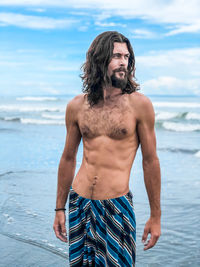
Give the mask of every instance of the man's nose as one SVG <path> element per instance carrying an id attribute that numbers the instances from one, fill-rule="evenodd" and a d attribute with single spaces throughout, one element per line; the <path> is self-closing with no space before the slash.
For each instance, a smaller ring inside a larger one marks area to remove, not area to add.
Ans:
<path id="1" fill-rule="evenodd" d="M 126 59 L 123 57 L 121 57 L 120 60 L 120 66 L 125 66 L 126 64 Z"/>

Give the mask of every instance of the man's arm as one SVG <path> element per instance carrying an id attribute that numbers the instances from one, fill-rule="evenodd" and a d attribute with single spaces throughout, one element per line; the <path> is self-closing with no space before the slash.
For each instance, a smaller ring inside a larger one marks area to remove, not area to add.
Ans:
<path id="1" fill-rule="evenodd" d="M 81 139 L 81 134 L 77 122 L 77 108 L 80 104 L 76 97 L 76 98 L 70 101 L 67 106 L 65 120 L 66 124 L 67 132 L 66 140 L 64 150 L 60 160 L 58 171 L 57 194 L 56 204 L 56 208 L 64 208 L 67 200 L 69 191 L 74 177 L 76 165 L 76 156 L 79 144 Z M 62 242 L 67 242 L 66 233 L 65 223 L 66 219 L 65 214 L 62 210 L 56 212 L 54 223 L 53 227 L 56 235 Z"/>
<path id="2" fill-rule="evenodd" d="M 156 151 L 156 138 L 154 128 L 155 120 L 155 116 L 152 104 L 150 100 L 146 96 L 141 96 L 140 108 L 139 109 L 140 113 L 138 119 L 137 129 L 142 151 L 143 161 L 144 180 L 149 200 L 150 208 L 150 217 L 145 226 L 142 241 L 146 242 L 148 234 L 150 233 L 151 237 L 149 241 L 144 245 L 144 251 L 154 246 L 159 238 L 161 233 L 161 227 L 160 222 L 161 214 L 160 201 L 161 181 L 161 177 L 159 160 Z"/>

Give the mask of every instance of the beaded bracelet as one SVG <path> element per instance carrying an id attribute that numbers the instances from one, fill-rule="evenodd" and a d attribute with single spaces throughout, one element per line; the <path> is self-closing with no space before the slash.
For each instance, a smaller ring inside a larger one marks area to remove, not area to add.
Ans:
<path id="1" fill-rule="evenodd" d="M 60 211 L 61 210 L 65 211 L 67 209 L 63 208 L 56 208 L 55 211 Z"/>

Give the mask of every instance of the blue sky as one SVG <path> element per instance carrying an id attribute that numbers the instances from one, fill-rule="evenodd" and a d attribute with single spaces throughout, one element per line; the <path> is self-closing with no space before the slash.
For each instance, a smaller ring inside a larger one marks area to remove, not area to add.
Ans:
<path id="1" fill-rule="evenodd" d="M 169 1 L 159 0 L 119 0 L 114 1 L 102 0 L 59 0 L 55 1 L 49 0 L 0 0 L 0 95 L 35 95 L 76 94 L 81 93 L 82 83 L 80 77 L 80 68 L 85 59 L 86 53 L 93 39 L 102 32 L 110 30 L 119 31 L 130 39 L 135 53 L 136 61 L 136 77 L 141 86 L 141 92 L 148 95 L 154 94 L 165 95 L 200 95 L 200 6 L 198 0 L 173 0 Z"/>

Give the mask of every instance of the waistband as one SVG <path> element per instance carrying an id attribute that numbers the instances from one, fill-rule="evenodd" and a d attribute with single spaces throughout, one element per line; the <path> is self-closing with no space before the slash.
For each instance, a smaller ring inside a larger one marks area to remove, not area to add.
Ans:
<path id="1" fill-rule="evenodd" d="M 124 195 L 114 198 L 106 199 L 101 200 L 102 202 L 104 200 L 117 200 L 125 198 L 131 198 L 132 201 L 133 196 L 132 192 L 129 188 L 129 192 Z M 70 189 L 70 193 L 71 192 L 77 196 L 77 197 L 81 199 L 95 202 L 96 201 L 101 201 L 100 200 L 99 200 L 98 200 L 86 198 L 78 194 L 72 187 L 71 185 Z"/>

